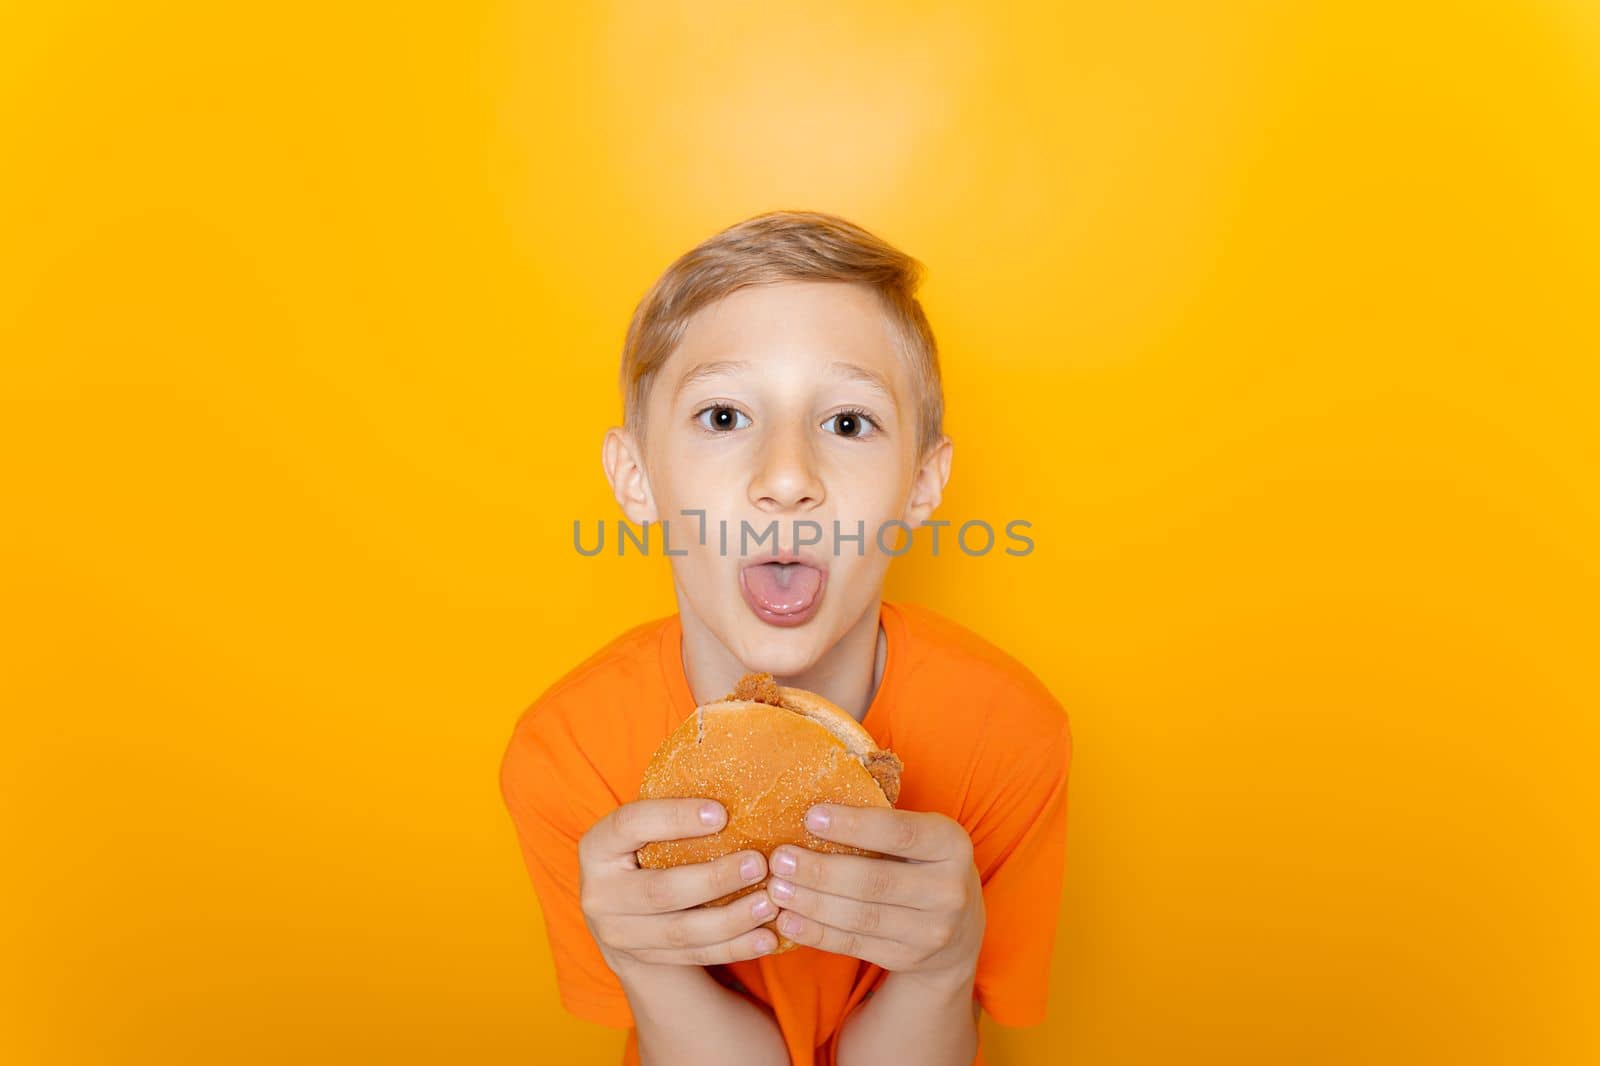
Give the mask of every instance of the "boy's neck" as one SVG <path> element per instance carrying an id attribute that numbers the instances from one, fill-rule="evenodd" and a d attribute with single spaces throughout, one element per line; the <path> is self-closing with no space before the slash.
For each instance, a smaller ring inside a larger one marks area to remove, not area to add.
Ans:
<path id="1" fill-rule="evenodd" d="M 856 624 L 851 627 L 811 670 L 794 676 L 774 676 L 780 685 L 805 689 L 823 696 L 862 722 L 879 685 L 886 660 L 886 639 L 879 622 L 881 599 L 875 598 Z M 682 638 L 681 656 L 686 679 L 697 706 L 716 701 L 728 694 L 748 670 L 692 613 L 680 607 Z"/>

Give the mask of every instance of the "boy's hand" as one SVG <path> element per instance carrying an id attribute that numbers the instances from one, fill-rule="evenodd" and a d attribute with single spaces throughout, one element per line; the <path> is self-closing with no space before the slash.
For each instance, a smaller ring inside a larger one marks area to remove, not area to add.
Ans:
<path id="1" fill-rule="evenodd" d="M 625 803 L 597 822 L 578 842 L 581 908 L 591 934 L 614 973 L 636 964 L 708 966 L 759 957 L 777 946 L 773 933 L 758 926 L 772 920 L 777 910 L 763 892 L 755 892 L 724 906 L 701 908 L 696 906 L 761 880 L 766 874 L 765 858 L 757 851 L 737 852 L 715 860 L 665 869 L 641 869 L 634 853 L 646 843 L 706 835 L 720 829 L 727 815 L 719 803 L 698 799 L 652 799 Z M 709 824 L 700 819 L 701 808 L 709 803 L 717 817 Z"/>
<path id="2" fill-rule="evenodd" d="M 805 824 L 816 836 L 899 858 L 875 858 L 824 853 L 788 844 L 774 850 L 767 892 L 781 909 L 777 926 L 788 938 L 823 950 L 856 957 L 893 971 L 965 981 L 974 971 L 985 928 L 986 914 L 971 841 L 963 826 L 943 814 L 828 804 L 813 808 Z M 826 828 L 813 819 L 820 812 L 830 816 Z"/>

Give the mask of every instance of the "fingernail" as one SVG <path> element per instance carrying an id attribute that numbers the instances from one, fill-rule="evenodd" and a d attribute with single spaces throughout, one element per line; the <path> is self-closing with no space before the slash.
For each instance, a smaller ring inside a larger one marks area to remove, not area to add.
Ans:
<path id="1" fill-rule="evenodd" d="M 763 894 L 752 906 L 752 912 L 755 917 L 762 918 L 766 918 L 771 916 L 774 910 L 774 906 L 771 900 Z"/>
<path id="2" fill-rule="evenodd" d="M 720 823 L 723 816 L 720 804 L 713 802 L 708 802 L 701 807 L 699 814 L 701 821 L 708 826 Z"/>
<path id="3" fill-rule="evenodd" d="M 827 811 L 820 807 L 814 807 L 808 813 L 806 817 L 807 826 L 814 830 L 826 830 L 829 826 L 831 819 Z"/>
<path id="4" fill-rule="evenodd" d="M 761 870 L 761 862 L 759 858 L 753 855 L 745 858 L 740 866 L 741 876 L 747 881 L 753 880 L 760 876 Z"/>
<path id="5" fill-rule="evenodd" d="M 794 856 L 787 852 L 780 851 L 774 854 L 771 861 L 773 872 L 786 876 L 794 874 L 796 867 L 796 862 Z"/>
<path id="6" fill-rule="evenodd" d="M 768 883 L 767 890 L 773 898 L 782 901 L 790 901 L 794 894 L 794 886 L 786 881 L 774 879 Z"/>
<path id="7" fill-rule="evenodd" d="M 790 935 L 797 934 L 800 930 L 800 918 L 792 913 L 786 913 L 780 917 L 778 923 L 781 931 Z"/>

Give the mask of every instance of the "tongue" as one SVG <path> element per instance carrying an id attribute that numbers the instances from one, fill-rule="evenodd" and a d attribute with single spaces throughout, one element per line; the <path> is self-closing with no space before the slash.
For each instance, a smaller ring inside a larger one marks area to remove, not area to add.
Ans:
<path id="1" fill-rule="evenodd" d="M 804 609 L 813 601 L 820 587 L 822 575 L 818 569 L 801 563 L 766 563 L 749 567 L 745 572 L 747 587 L 755 599 L 765 608 L 775 613 L 794 613 Z"/>

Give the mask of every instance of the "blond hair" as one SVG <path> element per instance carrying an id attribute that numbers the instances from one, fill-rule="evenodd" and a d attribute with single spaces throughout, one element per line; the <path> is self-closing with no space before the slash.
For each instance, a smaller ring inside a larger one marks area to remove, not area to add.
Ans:
<path id="1" fill-rule="evenodd" d="M 674 261 L 638 303 L 629 326 L 622 353 L 620 379 L 624 408 L 624 425 L 637 436 L 643 434 L 645 405 L 653 380 L 679 342 L 690 317 L 701 308 L 745 286 L 786 281 L 831 281 L 857 283 L 872 289 L 889 317 L 918 396 L 916 426 L 919 457 L 942 437 L 943 399 L 937 344 L 922 307 L 914 295 L 923 277 L 923 264 L 862 228 L 835 215 L 808 211 L 773 211 L 746 219 L 715 234 Z"/>

